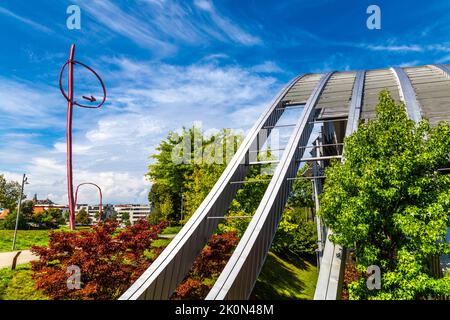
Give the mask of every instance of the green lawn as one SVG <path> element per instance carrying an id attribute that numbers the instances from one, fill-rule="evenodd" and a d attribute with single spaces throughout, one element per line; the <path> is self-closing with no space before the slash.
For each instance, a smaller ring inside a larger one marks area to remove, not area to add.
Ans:
<path id="1" fill-rule="evenodd" d="M 23 250 L 30 249 L 34 245 L 43 246 L 47 246 L 49 241 L 48 234 L 49 230 L 17 230 L 16 246 L 16 250 Z M 12 247 L 13 240 L 14 230 L 0 230 L 0 252 L 4 252 L 11 251 Z"/>
<path id="2" fill-rule="evenodd" d="M 313 300 L 315 288 L 318 276 L 317 268 L 310 263 L 297 257 L 292 256 L 288 258 L 280 256 L 270 252 L 266 260 L 258 279 L 251 298 L 265 300 L 281 300 L 290 299 Z"/>
<path id="3" fill-rule="evenodd" d="M 48 300 L 48 298 L 41 292 L 35 289 L 33 279 L 31 278 L 32 272 L 30 263 L 17 266 L 17 270 L 12 270 L 9 268 L 4 268 L 0 269 L 0 300 Z"/>
<path id="4" fill-rule="evenodd" d="M 163 235 L 172 234 L 176 234 L 181 230 L 182 226 L 170 226 L 168 227 L 167 227 L 163 230 L 161 234 Z"/>
<path id="5" fill-rule="evenodd" d="M 48 235 L 51 230 L 18 230 L 17 232 L 16 245 L 15 250 L 25 250 L 30 249 L 34 245 L 43 246 L 47 246 L 49 239 Z M 12 247 L 13 240 L 14 230 L 0 230 L 0 252 L 6 252 L 11 251 Z M 81 231 L 86 231 L 91 230 L 91 227 L 87 226 L 78 226 L 74 232 Z M 54 229 L 53 231 L 60 231 L 71 232 L 67 226 L 62 226 L 58 229 Z"/>

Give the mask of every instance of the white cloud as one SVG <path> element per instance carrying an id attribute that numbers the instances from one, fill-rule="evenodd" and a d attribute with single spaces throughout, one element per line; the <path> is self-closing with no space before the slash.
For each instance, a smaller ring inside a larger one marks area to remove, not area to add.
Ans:
<path id="1" fill-rule="evenodd" d="M 94 18 L 98 22 L 102 23 L 107 28 L 114 31 L 119 34 L 132 40 L 137 44 L 146 47 L 157 48 L 161 51 L 166 52 L 174 51 L 174 47 L 168 43 L 160 40 L 154 32 L 148 28 L 148 24 L 134 15 L 126 13 L 119 7 L 109 1 L 82 1 L 80 4 L 84 10 Z"/>
<path id="2" fill-rule="evenodd" d="M 0 77 L 0 121 L 3 125 L 8 124 L 9 126 L 21 128 L 42 128 L 60 126 L 61 121 L 58 121 L 58 117 L 63 114 L 65 110 L 63 98 L 58 94 L 59 90 L 50 86 L 33 83 L 18 79 L 13 80 Z"/>
<path id="3" fill-rule="evenodd" d="M 128 7 L 123 8 L 110 1 L 77 1 L 95 23 L 101 23 L 106 32 L 119 34 L 131 40 L 139 46 L 152 49 L 155 54 L 161 56 L 167 55 L 177 50 L 176 44 L 179 42 L 197 46 L 206 44 L 211 39 L 226 42 L 233 42 L 245 45 L 261 44 L 261 39 L 245 31 L 234 22 L 220 14 L 210 2 L 204 1 L 196 1 L 194 6 L 184 1 L 177 2 L 156 0 L 140 0 L 139 10 Z"/>
<path id="4" fill-rule="evenodd" d="M 258 37 L 254 36 L 243 30 L 228 19 L 224 17 L 219 14 L 211 1 L 207 0 L 195 0 L 194 3 L 196 7 L 208 13 L 212 21 L 220 30 L 223 33 L 229 38 L 234 41 L 244 45 L 254 45 L 261 44 L 262 40 Z"/>
<path id="5" fill-rule="evenodd" d="M 0 7 L 0 14 L 2 14 L 8 16 L 17 20 L 31 27 L 36 30 L 38 30 L 45 33 L 53 33 L 53 31 L 49 28 L 41 24 L 35 22 L 29 19 L 16 14 L 7 9 L 3 7 Z"/>
<path id="6" fill-rule="evenodd" d="M 111 59 L 104 57 L 101 61 L 110 61 L 103 69 L 108 70 L 104 76 L 109 80 L 109 101 L 100 112 L 94 113 L 77 109 L 74 119 L 73 160 L 75 185 L 84 182 L 94 182 L 102 187 L 105 202 L 146 202 L 150 184 L 144 177 L 150 162 L 149 157 L 154 152 L 156 147 L 169 131 L 192 125 L 196 121 L 201 121 L 204 130 L 219 129 L 224 127 L 245 130 L 250 127 L 279 88 L 280 84 L 268 74 L 255 72 L 253 67 L 244 68 L 234 65 L 221 66 L 210 60 L 203 60 L 196 64 L 185 66 L 152 63 L 147 61 L 135 61 L 121 57 Z M 59 139 L 49 146 L 32 144 L 25 144 L 19 148 L 29 137 L 25 135 L 16 135 L 12 144 L 6 143 L 3 148 L 0 142 L 0 172 L 8 171 L 12 175 L 20 176 L 22 171 L 29 175 L 31 184 L 26 186 L 26 193 L 30 196 L 37 192 L 40 198 L 49 197 L 56 202 L 67 203 L 65 137 L 62 131 Z M 94 203 L 98 201 L 96 192 L 88 188 L 83 188 L 79 197 L 80 202 Z M 42 101 L 36 101 L 36 106 L 44 115 L 51 107 Z M 25 96 L 29 91 L 28 86 L 16 86 L 18 96 Z M 64 125 L 65 114 L 59 115 L 59 121 Z M 3 150 L 8 156 L 2 157 Z M 14 158 L 13 163 L 6 158 Z M 24 107 L 20 112 L 28 110 Z"/>
<path id="7" fill-rule="evenodd" d="M 279 73 L 283 72 L 283 69 L 274 62 L 272 61 L 265 61 L 264 63 L 256 65 L 257 66 L 252 67 L 252 71 L 260 73 Z"/>

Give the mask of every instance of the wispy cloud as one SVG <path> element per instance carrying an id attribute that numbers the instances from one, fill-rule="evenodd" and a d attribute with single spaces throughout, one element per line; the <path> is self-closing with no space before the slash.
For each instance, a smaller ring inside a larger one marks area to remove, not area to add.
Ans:
<path id="1" fill-rule="evenodd" d="M 109 1 L 79 1 L 80 5 L 98 22 L 102 23 L 106 28 L 110 29 L 140 45 L 146 47 L 157 48 L 163 52 L 168 52 L 173 51 L 174 46 L 166 42 L 160 40 L 151 29 L 148 29 L 148 23 L 132 15 L 125 12 L 118 6 Z"/>
<path id="2" fill-rule="evenodd" d="M 19 79 L 11 79 L 0 77 L 0 121 L 3 125 L 8 124 L 9 129 L 16 128 L 24 129 L 27 128 L 38 128 L 43 129 L 51 127 L 53 128 L 58 127 L 61 122 L 58 118 L 64 113 L 64 108 L 60 104 L 62 100 L 56 88 L 43 84 L 32 83 L 28 81 Z"/>
<path id="3" fill-rule="evenodd" d="M 39 31 L 44 32 L 49 34 L 54 32 L 53 31 L 53 30 L 45 26 L 22 16 L 18 15 L 11 11 L 3 7 L 0 7 L 0 14 L 2 14 L 15 19 Z"/>
<path id="4" fill-rule="evenodd" d="M 258 37 L 254 36 L 243 30 L 226 18 L 220 15 L 211 1 L 207 0 L 195 0 L 194 3 L 196 7 L 208 13 L 213 23 L 215 23 L 226 36 L 232 40 L 238 43 L 245 45 L 254 45 L 261 44 L 262 40 Z"/>
<path id="5" fill-rule="evenodd" d="M 236 43 L 248 46 L 262 43 L 261 39 L 245 31 L 234 22 L 220 14 L 211 1 L 195 1 L 194 6 L 190 2 L 180 1 L 139 0 L 139 9 L 122 7 L 109 1 L 81 1 L 77 3 L 92 17 L 96 23 L 101 23 L 106 30 L 112 31 L 131 40 L 140 46 L 153 49 L 157 55 L 165 55 L 173 52 L 177 49 L 179 44 L 187 44 L 195 46 L 203 45 L 211 40 Z"/>

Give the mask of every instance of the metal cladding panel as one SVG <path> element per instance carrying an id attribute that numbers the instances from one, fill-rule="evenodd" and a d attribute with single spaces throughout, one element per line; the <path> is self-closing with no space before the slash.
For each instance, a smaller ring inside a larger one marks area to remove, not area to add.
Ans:
<path id="1" fill-rule="evenodd" d="M 355 82 L 356 72 L 341 72 L 339 73 L 335 73 L 331 76 L 317 102 L 316 109 L 321 109 L 319 118 L 323 119 L 332 118 L 340 118 L 348 116 L 348 106 L 351 99 L 353 83 Z"/>
<path id="2" fill-rule="evenodd" d="M 248 299 L 264 262 L 273 239 L 291 188 L 294 181 L 286 178 L 295 177 L 299 166 L 297 159 L 301 158 L 306 149 L 299 147 L 306 146 L 313 129 L 311 122 L 318 116 L 318 110 L 314 109 L 318 99 L 332 73 L 328 73 L 322 76 L 319 82 L 308 99 L 303 112 L 297 123 L 287 146 L 262 199 L 251 221 L 233 254 L 206 299 L 210 300 L 215 299 Z"/>
<path id="3" fill-rule="evenodd" d="M 361 118 L 364 119 L 371 119 L 375 117 L 375 108 L 378 103 L 379 92 L 386 88 L 390 93 L 393 98 L 397 101 L 401 101 L 399 92 L 399 88 L 396 80 L 394 75 L 390 69 L 382 69 L 380 70 L 375 70 L 367 71 L 365 78 L 364 87 L 363 104 Z"/>
<path id="4" fill-rule="evenodd" d="M 258 120 L 248 134 L 209 194 L 186 224 L 152 264 L 120 298 L 120 300 L 155 299 L 168 299 L 189 271 L 197 255 L 204 248 L 221 219 L 208 219 L 208 217 L 219 217 L 224 216 L 239 187 L 237 184 L 230 184 L 231 181 L 242 180 L 248 172 L 248 166 L 244 165 L 247 152 L 256 145 L 258 140 L 263 143 L 262 139 L 266 139 L 268 135 L 258 135 L 265 126 L 274 125 L 284 112 L 279 108 L 283 104 L 282 99 L 293 85 L 304 78 L 300 76 L 290 82 L 271 103 Z"/>
<path id="5" fill-rule="evenodd" d="M 316 86 L 320 79 L 320 74 L 310 74 L 312 75 L 307 75 L 293 86 L 282 100 L 288 104 L 305 104 L 311 93 Z"/>
<path id="6" fill-rule="evenodd" d="M 441 121 L 450 121 L 450 75 L 446 73 L 445 67 L 442 69 L 437 66 L 424 66 L 422 67 L 418 67 L 406 68 L 404 69 L 407 74 L 416 93 L 417 98 L 422 108 L 423 117 L 429 120 L 431 125 L 435 125 Z"/>

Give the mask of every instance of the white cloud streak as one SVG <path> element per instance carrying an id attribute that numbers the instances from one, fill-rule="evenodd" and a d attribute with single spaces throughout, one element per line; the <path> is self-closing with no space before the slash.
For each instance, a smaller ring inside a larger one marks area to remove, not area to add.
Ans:
<path id="1" fill-rule="evenodd" d="M 35 22 L 29 19 L 16 14 L 9 10 L 3 7 L 0 7 L 0 14 L 13 18 L 33 28 L 34 29 L 48 34 L 53 33 L 53 30 L 41 24 Z"/>

